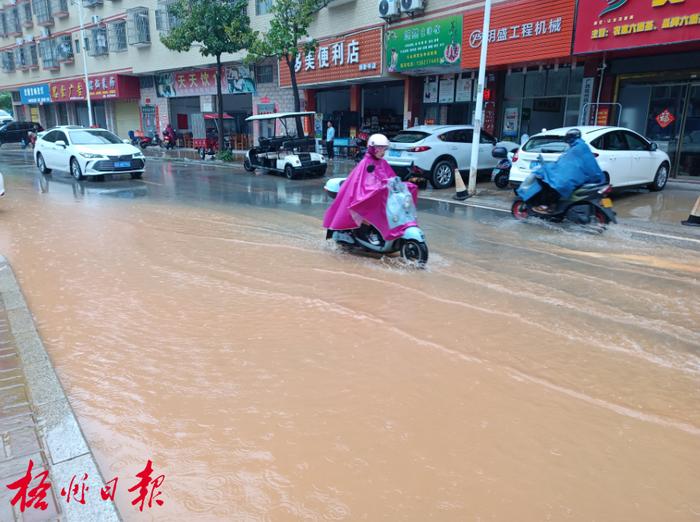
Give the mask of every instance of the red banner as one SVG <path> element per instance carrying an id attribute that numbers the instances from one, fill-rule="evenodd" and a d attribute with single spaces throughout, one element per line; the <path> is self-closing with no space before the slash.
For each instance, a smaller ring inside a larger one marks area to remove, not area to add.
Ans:
<path id="1" fill-rule="evenodd" d="M 579 2 L 576 34 L 573 53 L 577 54 L 619 49 L 626 49 L 663 44 L 683 42 L 700 39 L 700 3 L 696 0 L 590 0 Z"/>
<path id="2" fill-rule="evenodd" d="M 574 23 L 574 0 L 551 0 L 547 2 L 538 2 L 531 0 L 518 0 L 494 5 L 490 22 L 490 31 L 488 35 L 488 44 L 487 65 L 492 66 L 522 63 L 569 56 Z M 464 69 L 477 68 L 479 64 L 483 22 L 483 9 L 473 9 L 463 15 L 463 33 L 462 60 L 461 64 Z"/>
<path id="3" fill-rule="evenodd" d="M 140 97 L 140 88 L 138 78 L 112 74 L 108 75 L 89 76 L 90 95 L 91 99 L 134 99 Z M 51 97 L 53 102 L 81 101 L 86 99 L 85 81 L 81 78 L 55 81 L 50 84 Z"/>

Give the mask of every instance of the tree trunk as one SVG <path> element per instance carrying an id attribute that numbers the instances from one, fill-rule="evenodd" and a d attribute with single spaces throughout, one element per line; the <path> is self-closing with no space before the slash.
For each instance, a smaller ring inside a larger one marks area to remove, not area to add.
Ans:
<path id="1" fill-rule="evenodd" d="M 286 58 L 286 62 L 289 68 L 292 87 L 294 98 L 294 108 L 295 112 L 300 112 L 301 106 L 299 91 L 294 63 L 288 55 Z M 303 124 L 301 117 L 295 117 L 297 132 L 297 136 L 300 137 L 304 136 Z"/>
<path id="2" fill-rule="evenodd" d="M 217 88 L 217 96 L 218 118 L 218 130 L 219 152 L 223 152 L 224 150 L 223 111 L 222 81 L 222 73 L 221 54 L 216 54 L 217 66 L 216 76 Z"/>

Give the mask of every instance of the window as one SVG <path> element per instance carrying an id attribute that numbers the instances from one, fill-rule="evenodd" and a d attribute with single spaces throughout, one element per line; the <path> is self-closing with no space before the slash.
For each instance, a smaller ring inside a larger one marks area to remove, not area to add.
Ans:
<path id="1" fill-rule="evenodd" d="M 27 70 L 28 66 L 23 47 L 19 46 L 14 48 L 13 52 L 14 54 L 14 59 L 15 65 L 18 70 Z"/>
<path id="2" fill-rule="evenodd" d="M 7 8 L 6 12 L 8 28 L 8 36 L 22 36 L 22 31 L 20 21 L 19 12 L 17 7 L 12 7 L 8 9 Z"/>
<path id="3" fill-rule="evenodd" d="M 99 5 L 103 5 L 103 0 L 83 0 L 83 6 L 88 7 L 93 7 Z"/>
<path id="4" fill-rule="evenodd" d="M 273 0 L 256 0 L 256 15 L 263 15 L 268 13 L 271 11 Z"/>
<path id="5" fill-rule="evenodd" d="M 615 151 L 621 151 L 628 150 L 627 143 L 623 134 L 618 131 L 614 131 L 605 134 L 593 142 L 594 147 L 600 150 Z"/>
<path id="6" fill-rule="evenodd" d="M 50 0 L 33 0 L 33 5 L 34 13 L 37 18 L 37 23 L 44 26 L 53 25 L 54 21 L 53 20 L 52 11 L 51 7 Z"/>
<path id="7" fill-rule="evenodd" d="M 255 79 L 258 84 L 266 84 L 274 82 L 274 76 L 273 67 L 270 63 L 265 65 L 259 65 L 255 67 Z"/>
<path id="8" fill-rule="evenodd" d="M 69 143 L 67 138 L 64 132 L 59 131 L 55 131 L 55 135 L 54 142 L 62 141 L 67 144 Z"/>
<path id="9" fill-rule="evenodd" d="M 100 56 L 107 55 L 109 51 L 107 36 L 107 30 L 106 26 L 99 26 L 91 30 L 90 39 L 90 45 L 88 49 L 89 56 Z"/>
<path id="10" fill-rule="evenodd" d="M 19 13 L 21 24 L 24 28 L 29 28 L 33 27 L 32 8 L 31 4 L 29 0 L 17 5 Z"/>
<path id="11" fill-rule="evenodd" d="M 11 72 L 15 71 L 15 59 L 14 55 L 12 51 L 6 51 L 2 53 L 1 61 L 2 71 L 5 72 Z"/>
<path id="12" fill-rule="evenodd" d="M 497 143 L 497 141 L 493 136 L 486 132 L 486 131 L 482 130 L 480 134 L 480 143 L 483 144 L 493 144 Z"/>
<path id="13" fill-rule="evenodd" d="M 153 76 L 143 76 L 139 77 L 140 88 L 143 89 L 155 88 L 155 83 L 154 78 Z"/>
<path id="14" fill-rule="evenodd" d="M 37 45 L 34 43 L 30 43 L 32 44 L 25 45 L 26 51 L 28 54 L 28 59 L 30 68 L 34 68 L 35 69 L 39 67 L 39 63 L 38 56 Z"/>
<path id="15" fill-rule="evenodd" d="M 72 44 L 71 37 L 70 35 L 60 35 L 56 40 L 56 50 L 58 61 L 64 63 L 72 63 L 74 60 L 74 56 Z"/>
<path id="16" fill-rule="evenodd" d="M 122 52 L 127 50 L 126 21 L 121 20 L 110 24 L 109 29 L 109 48 L 114 52 Z"/>
<path id="17" fill-rule="evenodd" d="M 41 57 L 44 69 L 53 70 L 58 69 L 59 67 L 58 55 L 56 51 L 56 42 L 51 39 L 46 39 L 39 42 L 39 53 Z"/>
<path id="18" fill-rule="evenodd" d="M 7 17 L 4 10 L 0 10 L 0 37 L 6 37 L 8 32 L 7 21 Z"/>
<path id="19" fill-rule="evenodd" d="M 400 131 L 391 141 L 395 143 L 415 143 L 420 141 L 424 139 L 429 136 L 429 133 L 418 131 Z"/>
<path id="20" fill-rule="evenodd" d="M 150 32 L 149 15 L 148 8 L 144 7 L 139 7 L 127 10 L 128 38 L 129 45 L 143 46 L 150 45 L 151 41 Z"/>
<path id="21" fill-rule="evenodd" d="M 165 35 L 167 34 L 179 24 L 179 19 L 176 13 L 172 11 L 172 7 L 174 4 L 174 0 L 159 0 L 155 14 L 156 20 L 156 30 Z"/>
<path id="22" fill-rule="evenodd" d="M 71 141 L 74 144 L 78 145 L 101 144 L 123 144 L 122 140 L 118 137 L 110 132 L 102 130 L 82 130 L 78 131 L 74 131 L 70 133 Z"/>
<path id="23" fill-rule="evenodd" d="M 50 0 L 50 8 L 53 15 L 57 17 L 62 18 L 69 16 L 69 0 Z"/>
<path id="24" fill-rule="evenodd" d="M 80 43 L 80 39 L 76 37 L 75 42 L 75 53 L 80 53 L 81 51 Z M 86 43 L 88 42 L 88 38 L 86 37 L 85 41 Z M 86 46 L 86 51 L 88 48 L 88 46 Z"/>
<path id="25" fill-rule="evenodd" d="M 558 136 L 539 136 L 531 138 L 523 147 L 523 151 L 527 152 L 546 153 L 561 153 L 568 149 L 568 145 L 565 141 L 563 136 Z"/>
<path id="26" fill-rule="evenodd" d="M 627 142 L 629 150 L 638 151 L 648 151 L 649 147 L 648 143 L 640 137 L 630 132 L 622 132 Z"/>
<path id="27" fill-rule="evenodd" d="M 41 139 L 46 142 L 52 143 L 56 141 L 56 137 L 58 133 L 57 131 L 52 131 L 44 135 Z"/>

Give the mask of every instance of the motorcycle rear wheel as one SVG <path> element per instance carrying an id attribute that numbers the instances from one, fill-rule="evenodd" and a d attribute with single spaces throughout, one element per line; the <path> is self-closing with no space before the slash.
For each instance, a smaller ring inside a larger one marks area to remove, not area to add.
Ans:
<path id="1" fill-rule="evenodd" d="M 527 206 L 522 199 L 516 199 L 513 203 L 511 207 L 511 212 L 513 216 L 517 220 L 522 221 L 527 219 L 529 214 L 528 211 Z"/>
<path id="2" fill-rule="evenodd" d="M 403 259 L 409 262 L 414 263 L 421 268 L 425 266 L 428 260 L 429 253 L 427 244 L 411 239 L 404 241 L 401 247 L 400 253 Z"/>
<path id="3" fill-rule="evenodd" d="M 509 183 L 509 173 L 503 172 L 501 172 L 495 176 L 494 181 L 495 184 L 498 188 L 503 189 L 507 188 Z"/>

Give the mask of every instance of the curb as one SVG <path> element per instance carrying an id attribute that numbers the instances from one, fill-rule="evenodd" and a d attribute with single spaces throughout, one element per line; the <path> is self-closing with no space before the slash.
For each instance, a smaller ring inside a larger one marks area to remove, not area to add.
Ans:
<path id="1" fill-rule="evenodd" d="M 45 458 L 44 464 L 49 471 L 49 479 L 56 493 L 63 487 L 67 488 L 74 475 L 80 480 L 86 472 L 89 478 L 84 482 L 95 495 L 105 483 L 52 364 L 50 358 L 36 329 L 33 318 L 9 263 L 4 257 L 0 255 L 0 294 L 4 303 L 11 330 L 21 362 L 34 420 Z M 96 521 L 122 521 L 115 504 L 94 499 L 94 495 L 84 506 L 76 502 L 66 503 L 57 497 L 61 512 L 61 520 L 81 522 Z M 34 512 L 28 515 L 34 520 Z"/>

